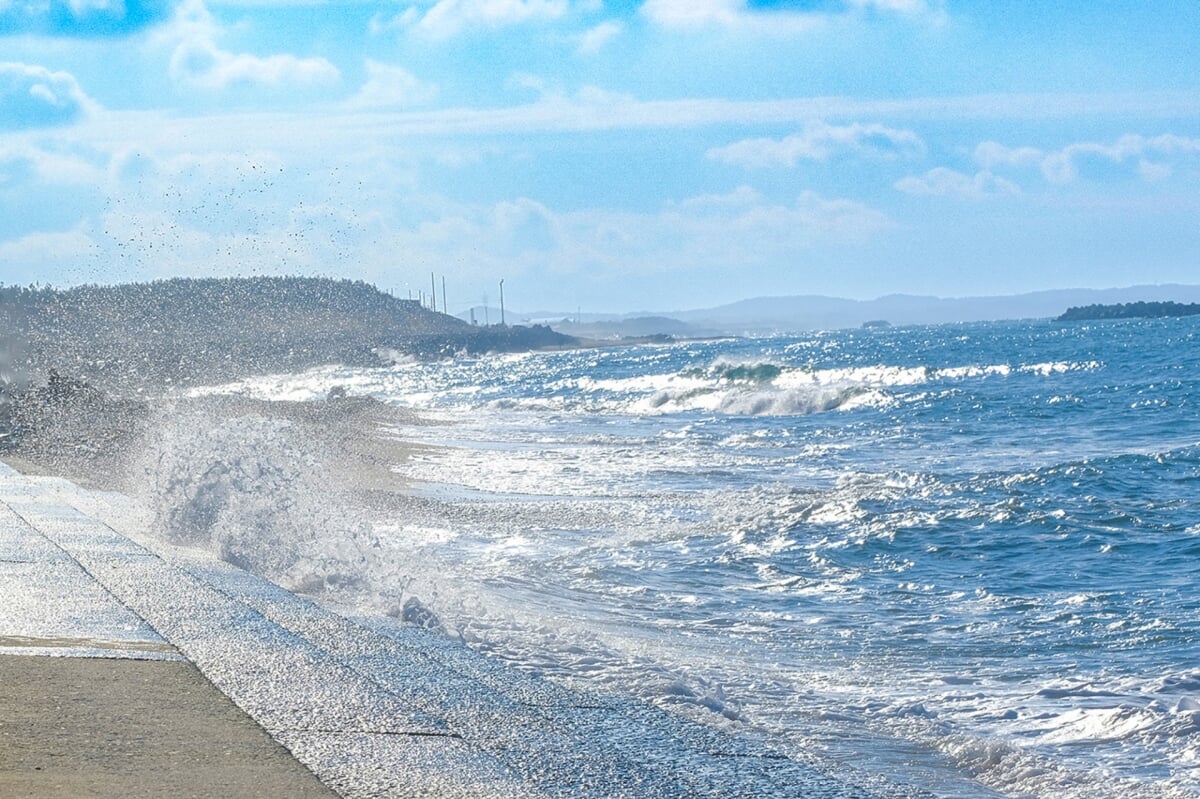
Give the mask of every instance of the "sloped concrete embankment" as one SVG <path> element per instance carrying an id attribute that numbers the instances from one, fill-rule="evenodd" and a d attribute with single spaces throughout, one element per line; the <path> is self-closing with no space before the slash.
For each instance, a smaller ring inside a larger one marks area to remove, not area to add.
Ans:
<path id="1" fill-rule="evenodd" d="M 351 620 L 206 555 L 120 535 L 121 496 L 88 492 L 60 479 L 22 476 L 0 465 L 0 593 L 8 599 L 0 609 L 0 794 L 38 796 L 324 796 L 329 788 L 344 797 L 662 797 L 914 797 L 908 790 L 867 791 L 773 750 L 753 737 L 731 736 L 643 705 L 572 691 L 504 666 L 434 632 L 377 620 Z"/>

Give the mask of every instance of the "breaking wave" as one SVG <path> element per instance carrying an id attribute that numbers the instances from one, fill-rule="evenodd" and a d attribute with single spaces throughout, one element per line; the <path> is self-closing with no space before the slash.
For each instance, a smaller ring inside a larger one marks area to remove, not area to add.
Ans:
<path id="1" fill-rule="evenodd" d="M 330 366 L 297 375 L 279 375 L 191 391 L 191 395 L 234 393 L 262 399 L 313 400 L 337 390 L 427 411 L 494 410 L 644 416 L 702 412 L 733 416 L 794 416 L 894 405 L 901 393 L 918 386 L 1024 375 L 1041 377 L 1100 368 L 1097 361 L 1058 361 L 1016 365 L 992 364 L 939 367 L 872 364 L 817 369 L 773 359 L 743 359 L 719 354 L 703 366 L 691 365 L 667 371 L 659 369 L 660 353 L 645 363 L 634 360 L 627 374 L 597 378 L 598 355 L 553 353 L 439 364 L 404 363 L 373 370 L 346 370 Z M 532 392 L 530 382 L 544 380 Z M 554 378 L 556 372 L 570 375 Z"/>
<path id="2" fill-rule="evenodd" d="M 220 401 L 184 403 L 158 409 L 133 472 L 139 476 L 137 496 L 152 518 L 151 532 L 174 545 L 204 549 L 231 564 L 271 580 L 289 590 L 393 616 L 424 627 L 440 627 L 440 621 L 413 592 L 436 592 L 436 582 L 411 577 L 422 572 L 408 547 L 380 538 L 378 522 L 347 483 L 348 460 L 338 457 L 338 438 L 353 432 L 349 419 L 298 419 L 282 418 L 265 408 L 261 412 Z M 315 434 L 318 426 L 329 436 Z"/>
<path id="3" fill-rule="evenodd" d="M 1193 667 L 1196 627 L 1190 567 L 1200 547 L 1189 487 L 1197 475 L 1194 348 L 1167 348 L 1123 327 L 1113 342 L 1031 323 L 1011 323 L 971 332 L 945 327 L 863 338 L 843 333 L 787 340 L 730 341 L 389 365 L 374 369 L 327 368 L 222 386 L 207 393 L 322 403 L 333 391 L 409 408 L 444 424 L 397 426 L 387 431 L 420 447 L 392 469 L 408 483 L 409 507 L 368 524 L 332 480 L 331 449 L 305 429 L 266 414 L 242 413 L 228 423 L 184 417 L 160 447 L 160 524 L 171 536 L 323 592 L 393 587 L 387 611 L 426 624 L 420 603 L 403 609 L 416 592 L 446 627 L 473 646 L 553 678 L 626 693 L 710 721 L 768 731 L 780 748 L 902 775 L 942 796 L 1195 797 L 1200 749 L 1200 682 Z"/>
<path id="4" fill-rule="evenodd" d="M 142 494 L 154 514 L 155 527 L 169 543 L 209 548 L 223 560 L 296 589 L 313 590 L 315 581 L 332 585 L 352 585 L 360 582 L 366 569 L 366 553 L 371 544 L 368 525 L 355 520 L 331 490 L 324 466 L 325 452 L 296 434 L 290 421 L 251 414 L 226 416 L 208 409 L 190 408 L 166 413 L 153 425 L 142 465 Z"/>

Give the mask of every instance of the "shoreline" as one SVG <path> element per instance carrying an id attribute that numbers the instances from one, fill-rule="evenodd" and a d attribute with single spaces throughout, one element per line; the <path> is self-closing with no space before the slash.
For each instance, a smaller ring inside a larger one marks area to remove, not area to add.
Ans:
<path id="1" fill-rule="evenodd" d="M 734 736 L 630 700 L 579 692 L 513 669 L 435 631 L 381 618 L 366 626 L 211 556 L 157 542 L 150 548 L 116 532 L 125 501 L 119 494 L 90 492 L 60 478 L 28 477 L 0 467 L 0 548 L 25 555 L 0 562 L 0 581 L 9 595 L 28 595 L 27 585 L 43 585 L 41 599 L 0 612 L 0 635 L 36 626 L 39 635 L 79 636 L 78 624 L 144 625 L 138 640 L 163 640 L 185 659 L 55 658 L 0 653 L 0 735 L 18 735 L 30 745 L 0 753 L 0 786 L 54 798 L 79 795 L 85 786 L 100 796 L 156 796 L 174 792 L 173 777 L 193 781 L 183 796 L 331 796 L 290 763 L 283 747 L 332 791 L 341 796 L 536 797 L 675 799 L 680 796 L 790 796 L 915 799 L 926 795 L 910 789 L 863 789 L 812 764 L 784 756 L 757 739 Z M 203 747 L 226 740 L 216 759 L 233 757 L 222 772 Z M 39 775 L 40 758 L 51 759 L 58 770 Z M 69 714 L 45 711 L 41 703 L 64 704 Z M 243 777 L 255 783 L 261 794 L 237 787 Z M 249 744 L 225 729 L 239 724 Z M 283 774 L 262 771 L 273 757 Z M 188 767 L 174 768 L 173 757 L 185 758 Z M 45 669 L 62 666 L 57 682 Z M 74 746 L 76 736 L 92 746 Z"/>

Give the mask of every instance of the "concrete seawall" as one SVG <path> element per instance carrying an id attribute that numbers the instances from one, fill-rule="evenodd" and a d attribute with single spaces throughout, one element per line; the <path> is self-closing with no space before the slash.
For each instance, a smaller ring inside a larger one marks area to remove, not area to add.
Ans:
<path id="1" fill-rule="evenodd" d="M 0 640 L 0 795 L 33 796 L 542 797 L 910 797 L 917 793 L 883 786 L 858 787 L 770 748 L 753 735 L 731 735 L 637 703 L 573 691 L 504 666 L 434 632 L 377 620 L 351 620 L 207 555 L 124 536 L 105 520 L 120 517 L 121 495 L 90 492 L 57 478 L 23 476 L 0 464 Z"/>

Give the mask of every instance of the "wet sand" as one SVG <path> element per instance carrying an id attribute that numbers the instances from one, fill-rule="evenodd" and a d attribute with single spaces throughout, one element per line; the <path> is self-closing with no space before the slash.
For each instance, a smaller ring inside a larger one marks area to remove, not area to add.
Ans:
<path id="1" fill-rule="evenodd" d="M 207 799 L 336 796 L 201 675 L 195 666 L 185 661 L 0 655 L 0 796 L 54 799 L 168 797 Z"/>

